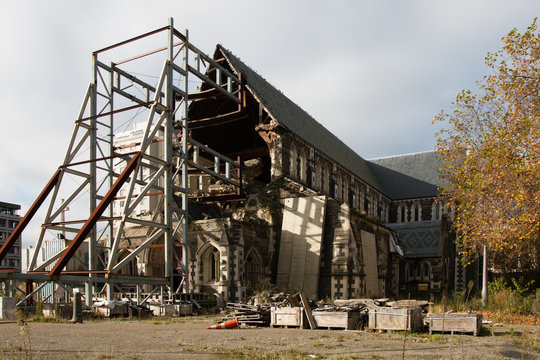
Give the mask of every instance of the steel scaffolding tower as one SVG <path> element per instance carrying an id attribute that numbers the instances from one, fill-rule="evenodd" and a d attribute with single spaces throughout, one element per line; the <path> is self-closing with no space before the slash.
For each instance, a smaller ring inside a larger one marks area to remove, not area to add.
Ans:
<path id="1" fill-rule="evenodd" d="M 151 293 L 166 286 L 168 294 L 189 293 L 187 236 L 188 230 L 188 171 L 197 169 L 241 190 L 240 164 L 190 138 L 188 118 L 189 104 L 210 93 L 228 97 L 242 109 L 245 101 L 241 79 L 190 43 L 187 29 L 184 34 L 175 29 L 171 18 L 169 25 L 93 52 L 93 79 L 85 95 L 64 160 L 47 185 L 0 250 L 0 262 L 45 200 L 49 201 L 27 274 L 14 274 L 7 271 L 0 272 L 0 280 L 26 280 L 28 285 L 25 300 L 31 297 L 43 284 L 51 281 L 65 287 L 85 285 L 86 303 L 91 304 L 94 293 L 101 292 L 96 286 L 101 285 L 110 300 L 122 284 L 151 285 Z M 160 276 L 136 276 L 123 274 L 122 270 L 146 249 L 163 248 L 163 267 Z M 115 146 L 115 130 L 137 118 L 144 118 L 144 125 L 138 142 L 122 147 Z M 66 234 L 68 246 L 46 261 L 38 263 L 39 254 L 44 238 L 52 233 Z M 124 229 L 135 225 L 145 227 L 147 236 L 143 242 L 133 246 L 122 245 Z M 162 41 L 166 33 L 166 44 L 146 52 L 106 64 L 101 58 L 137 50 L 155 41 Z M 83 243 L 88 250 L 88 264 L 84 270 L 68 271 L 66 267 Z M 158 205 L 150 219 L 135 215 L 136 207 L 148 198 L 158 199 Z M 155 76 L 144 74 L 155 69 L 161 55 L 161 72 Z M 76 219 L 67 220 L 63 218 L 67 207 Z M 88 212 L 72 211 L 81 208 L 81 202 L 87 202 Z M 31 286 L 32 282 L 43 283 L 36 290 Z M 196 83 L 204 84 L 204 90 L 194 88 Z M 153 84 L 145 78 L 150 78 L 157 82 Z"/>

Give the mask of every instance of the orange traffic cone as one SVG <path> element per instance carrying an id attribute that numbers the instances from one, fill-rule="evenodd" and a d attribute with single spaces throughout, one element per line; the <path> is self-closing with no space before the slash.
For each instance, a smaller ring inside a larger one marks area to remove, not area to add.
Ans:
<path id="1" fill-rule="evenodd" d="M 215 325 L 206 327 L 208 328 L 206 329 L 224 329 L 239 328 L 239 326 L 237 318 L 236 317 L 232 320 L 231 320 Z"/>

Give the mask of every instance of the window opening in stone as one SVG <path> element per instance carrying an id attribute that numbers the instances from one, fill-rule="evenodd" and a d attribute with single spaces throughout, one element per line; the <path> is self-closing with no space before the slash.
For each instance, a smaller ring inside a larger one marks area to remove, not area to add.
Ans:
<path id="1" fill-rule="evenodd" d="M 429 265 L 426 261 L 426 263 L 424 263 L 423 268 L 423 277 L 426 281 L 427 280 L 429 279 L 430 268 L 429 270 Z"/>

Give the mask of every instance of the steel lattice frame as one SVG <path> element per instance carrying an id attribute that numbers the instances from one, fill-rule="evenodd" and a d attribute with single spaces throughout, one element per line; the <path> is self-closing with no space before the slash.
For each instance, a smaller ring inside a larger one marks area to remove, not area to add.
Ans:
<path id="1" fill-rule="evenodd" d="M 108 298 L 112 299 L 117 284 L 148 284 L 154 286 L 152 293 L 160 286 L 168 287 L 168 293 L 189 292 L 187 274 L 188 247 L 186 243 L 188 228 L 188 168 L 209 174 L 240 189 L 241 185 L 240 164 L 189 138 L 188 125 L 189 104 L 197 97 L 190 90 L 189 78 L 193 77 L 242 107 L 244 101 L 241 80 L 189 42 L 187 29 L 184 35 L 175 29 L 171 18 L 170 25 L 93 52 L 93 80 L 87 91 L 63 162 L 36 201 L 0 250 L 0 261 L 45 200 L 50 199 L 34 249 L 41 249 L 46 232 L 55 231 L 74 235 L 67 247 L 44 262 L 38 263 L 39 251 L 35 251 L 26 274 L 0 273 L 0 279 L 16 279 L 43 283 L 52 281 L 67 287 L 71 284 L 85 284 L 87 304 L 91 304 L 94 284 L 105 284 Z M 118 116 L 134 113 L 146 116 L 144 131 L 134 151 L 121 151 L 114 146 L 115 122 Z M 150 246 L 164 248 L 163 277 L 122 276 L 121 270 Z M 105 64 L 100 57 L 108 52 L 163 33 L 168 33 L 166 46 L 115 63 Z M 145 57 L 165 52 L 166 56 L 156 85 L 152 86 L 134 73 L 123 69 L 124 64 L 131 64 Z M 148 229 L 146 240 L 129 250 L 129 254 L 120 258 L 119 253 L 123 230 L 130 224 L 142 225 Z M 63 270 L 83 242 L 88 244 L 88 269 L 76 274 Z M 144 198 L 158 196 L 162 205 L 151 219 L 140 219 L 133 215 L 135 209 Z M 73 208 L 82 196 L 88 198 L 88 215 L 81 220 L 64 221 L 62 217 L 68 207 Z M 124 200 L 120 216 L 114 216 L 113 201 Z M 99 258 L 98 246 L 105 246 L 106 259 Z M 67 176 L 71 179 L 78 179 L 76 188 L 69 187 Z M 181 276 L 180 286 L 173 288 L 174 276 Z M 181 274 L 175 274 L 174 261 L 182 266 Z M 203 151 L 206 155 L 205 166 L 199 160 Z M 158 146 L 157 154 L 149 152 L 150 146 Z M 128 194 L 119 198 L 118 193 L 123 187 Z M 26 300 L 37 291 L 40 287 L 26 294 Z M 182 254 L 180 259 L 174 248 L 182 248 Z M 173 199 L 181 194 L 181 204 Z M 213 159 L 213 165 L 209 166 L 209 158 Z M 60 193 L 67 198 L 60 201 Z M 201 71 L 201 65 L 208 67 Z"/>

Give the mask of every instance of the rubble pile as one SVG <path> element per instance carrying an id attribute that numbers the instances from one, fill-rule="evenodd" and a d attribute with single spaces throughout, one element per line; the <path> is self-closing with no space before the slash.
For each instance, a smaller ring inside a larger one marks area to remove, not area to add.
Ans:
<path id="1" fill-rule="evenodd" d="M 471 333 L 477 336 L 481 325 L 481 316 L 474 314 L 427 314 L 427 308 L 430 302 L 422 300 L 409 300 L 389 301 L 389 299 L 358 299 L 336 300 L 332 303 L 326 303 L 322 301 L 316 303 L 306 298 L 304 293 L 300 292 L 295 294 L 280 293 L 262 296 L 258 295 L 245 303 L 228 303 L 227 308 L 229 312 L 221 321 L 236 321 L 242 327 L 260 327 L 264 326 L 279 327 L 287 327 L 356 330 L 367 328 L 371 330 L 386 331 L 417 331 L 429 327 L 430 331 Z"/>
<path id="2" fill-rule="evenodd" d="M 230 321 L 236 318 L 239 324 L 242 324 L 252 326 L 269 326 L 270 322 L 270 306 L 266 304 L 262 305 L 252 305 L 236 303 L 227 303 L 227 309 L 233 310 L 233 312 L 222 318 L 222 322 Z"/>

